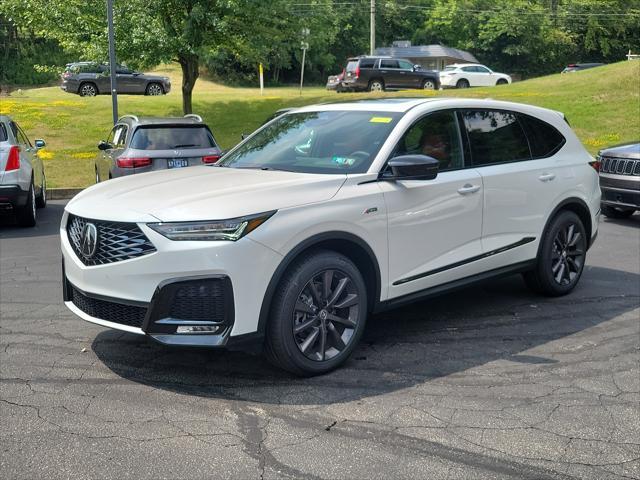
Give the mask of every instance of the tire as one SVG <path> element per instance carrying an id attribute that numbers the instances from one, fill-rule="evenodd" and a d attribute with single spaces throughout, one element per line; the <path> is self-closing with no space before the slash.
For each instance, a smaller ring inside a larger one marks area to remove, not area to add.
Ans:
<path id="1" fill-rule="evenodd" d="M 466 80 L 464 79 L 460 79 L 456 84 L 456 88 L 460 89 L 469 88 L 470 86 L 469 82 Z"/>
<path id="2" fill-rule="evenodd" d="M 359 342 L 364 329 L 367 315 L 367 297 L 366 286 L 360 271 L 348 258 L 334 251 L 319 250 L 304 255 L 289 268 L 280 283 L 273 298 L 273 305 L 266 331 L 265 352 L 267 359 L 274 365 L 299 376 L 311 376 L 329 372 L 345 362 Z"/>
<path id="3" fill-rule="evenodd" d="M 43 179 L 41 191 L 40 195 L 37 196 L 35 201 L 36 203 L 36 207 L 39 208 L 45 208 L 47 203 L 46 188 L 46 176 L 43 175 Z"/>
<path id="4" fill-rule="evenodd" d="M 635 209 L 625 209 L 611 206 L 607 205 L 601 205 L 601 210 L 604 215 L 610 218 L 619 219 L 625 219 L 630 217 L 635 211 Z"/>
<path id="5" fill-rule="evenodd" d="M 375 79 L 370 81 L 368 87 L 368 91 L 373 92 L 380 92 L 385 90 L 384 82 L 383 81 L 378 79 Z"/>
<path id="6" fill-rule="evenodd" d="M 435 90 L 435 82 L 432 80 L 428 80 L 428 79 L 424 81 L 422 85 L 422 89 L 427 90 Z"/>
<path id="7" fill-rule="evenodd" d="M 504 79 L 499 79 L 496 84 L 497 85 L 504 85 L 508 84 L 508 81 Z"/>
<path id="8" fill-rule="evenodd" d="M 19 208 L 16 213 L 16 219 L 19 226 L 24 227 L 32 227 L 36 225 L 36 202 L 33 182 L 32 180 L 29 190 L 27 200 L 25 206 Z"/>
<path id="9" fill-rule="evenodd" d="M 90 97 L 97 96 L 98 92 L 96 85 L 92 83 L 87 82 L 80 84 L 79 91 L 79 95 L 83 97 L 87 96 Z"/>
<path id="10" fill-rule="evenodd" d="M 581 276 L 586 258 L 587 242 L 586 230 L 580 218 L 573 212 L 565 210 L 558 213 L 550 223 L 542 237 L 536 265 L 534 269 L 524 274 L 525 283 L 534 291 L 549 296 L 561 296 L 570 293 L 576 286 Z"/>
<path id="11" fill-rule="evenodd" d="M 158 83 L 153 82 L 155 83 L 149 83 L 146 88 L 145 93 L 145 95 L 150 96 L 156 96 L 163 95 L 164 93 L 163 87 Z"/>

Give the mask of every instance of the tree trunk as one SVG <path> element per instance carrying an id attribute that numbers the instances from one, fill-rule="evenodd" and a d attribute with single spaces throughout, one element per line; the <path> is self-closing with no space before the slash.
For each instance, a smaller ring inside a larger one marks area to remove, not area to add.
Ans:
<path id="1" fill-rule="evenodd" d="M 196 81 L 199 76 L 199 57 L 194 54 L 186 54 L 184 55 L 180 55 L 178 59 L 182 69 L 182 97 L 183 111 L 184 115 L 192 113 L 192 92 Z"/>

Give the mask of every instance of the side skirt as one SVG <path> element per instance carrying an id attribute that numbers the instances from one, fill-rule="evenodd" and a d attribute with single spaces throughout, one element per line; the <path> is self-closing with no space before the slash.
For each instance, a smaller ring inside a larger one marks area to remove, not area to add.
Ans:
<path id="1" fill-rule="evenodd" d="M 465 288 L 475 283 L 494 278 L 506 276 L 527 271 L 533 268 L 536 264 L 536 259 L 532 259 L 496 269 L 484 272 L 471 276 L 436 286 L 388 300 L 383 302 L 379 302 L 373 312 L 376 313 L 396 308 L 417 301 L 435 297 L 457 290 Z"/>

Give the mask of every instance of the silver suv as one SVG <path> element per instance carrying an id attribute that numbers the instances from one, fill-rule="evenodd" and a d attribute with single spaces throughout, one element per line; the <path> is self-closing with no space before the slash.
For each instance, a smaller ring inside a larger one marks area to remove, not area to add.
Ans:
<path id="1" fill-rule="evenodd" d="M 8 116 L 0 115 L 0 213 L 15 214 L 18 224 L 27 227 L 36 225 L 36 208 L 44 208 L 46 204 L 46 179 L 42 160 L 38 156 L 38 150 L 45 146 L 44 140 L 36 139 L 33 145 L 19 126 Z"/>
<path id="2" fill-rule="evenodd" d="M 605 149 L 599 152 L 600 167 L 599 171 L 602 196 L 602 213 L 608 217 L 615 218 L 626 218 L 632 215 L 636 210 L 640 210 L 640 143 L 636 143 Z"/>
<path id="3" fill-rule="evenodd" d="M 93 62 L 79 62 L 66 65 L 62 78 L 61 89 L 69 93 L 74 93 L 83 96 L 95 96 L 101 94 L 110 94 L 111 88 L 110 71 L 108 65 L 100 64 Z M 170 78 L 166 77 L 141 73 L 119 65 L 116 68 L 117 94 L 124 94 L 162 95 L 169 93 L 171 86 Z"/>
<path id="4" fill-rule="evenodd" d="M 222 154 L 209 128 L 198 115 L 190 114 L 183 117 L 171 117 L 163 118 L 128 115 L 121 117 L 111 131 L 107 140 L 102 141 L 97 145 L 100 151 L 95 161 L 95 173 L 96 183 L 107 179 L 156 170 L 181 168 L 191 166 L 216 163 Z"/>

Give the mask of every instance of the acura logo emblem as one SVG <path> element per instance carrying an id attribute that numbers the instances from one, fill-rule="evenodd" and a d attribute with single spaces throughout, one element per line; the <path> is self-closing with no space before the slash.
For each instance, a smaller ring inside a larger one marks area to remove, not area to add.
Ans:
<path id="1" fill-rule="evenodd" d="M 80 250 L 82 255 L 87 259 L 92 257 L 96 252 L 98 244 L 98 234 L 96 226 L 92 223 L 86 223 L 82 229 Z"/>

